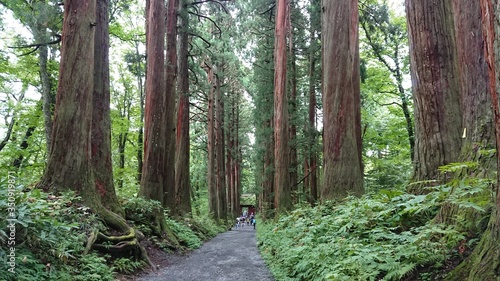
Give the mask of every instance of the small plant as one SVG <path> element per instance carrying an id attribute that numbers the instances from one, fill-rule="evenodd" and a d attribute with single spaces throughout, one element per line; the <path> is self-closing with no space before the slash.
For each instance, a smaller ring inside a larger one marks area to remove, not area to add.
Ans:
<path id="1" fill-rule="evenodd" d="M 137 271 L 138 270 L 144 268 L 145 265 L 143 261 L 139 261 L 133 260 L 126 258 L 118 258 L 113 261 L 113 265 L 112 266 L 117 272 L 126 274 L 130 274 Z"/>

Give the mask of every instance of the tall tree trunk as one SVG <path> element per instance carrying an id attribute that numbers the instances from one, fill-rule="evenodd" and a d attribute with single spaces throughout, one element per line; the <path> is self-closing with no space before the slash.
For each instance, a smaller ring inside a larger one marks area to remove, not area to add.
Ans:
<path id="1" fill-rule="evenodd" d="M 168 0 L 167 6 L 166 25 L 166 94 L 166 116 L 167 120 L 165 125 L 167 128 L 167 132 L 166 136 L 167 140 L 166 153 L 166 167 L 165 190 L 163 206 L 169 209 L 172 215 L 179 210 L 176 205 L 176 195 L 179 188 L 177 166 L 178 168 L 179 146 L 178 140 L 179 138 L 179 130 L 176 131 L 176 127 L 180 126 L 177 119 L 177 125 L 175 125 L 175 107 L 177 91 L 176 92 L 177 66 L 178 61 L 177 52 L 177 14 L 179 6 L 178 0 Z M 184 50 L 180 49 L 179 63 L 183 63 L 181 57 L 184 53 Z M 186 28 L 187 25 L 183 22 L 183 28 Z M 187 79 L 187 77 L 182 77 L 181 79 Z M 182 170 L 181 174 L 185 173 Z"/>
<path id="2" fill-rule="evenodd" d="M 108 19 L 108 0 L 97 0 L 97 7 L 95 31 L 94 48 L 93 104 L 92 119 L 92 125 L 91 154 L 95 183 L 99 190 L 101 195 L 101 201 L 104 206 L 113 212 L 124 215 L 124 211 L 119 202 L 115 190 L 113 180 L 113 173 L 111 157 L 111 130 L 110 107 L 110 88 L 109 65 L 109 42 Z"/>
<path id="3" fill-rule="evenodd" d="M 93 112 L 94 72 L 94 31 L 96 27 L 96 1 L 86 0 L 66 0 L 64 4 L 64 15 L 62 39 L 62 46 L 52 142 L 46 171 L 39 185 L 43 188 L 57 192 L 69 189 L 73 190 L 80 195 L 87 205 L 104 221 L 107 226 L 116 230 L 121 234 L 128 233 L 122 236 L 110 237 L 103 235 L 98 235 L 99 239 L 109 242 L 117 242 L 98 248 L 119 250 L 131 247 L 140 252 L 140 256 L 151 264 L 145 250 L 139 243 L 138 238 L 143 236 L 128 226 L 124 218 L 104 207 L 101 200 L 106 198 L 106 190 L 94 176 L 92 157 L 93 149 L 91 140 Z M 108 45 L 100 45 L 101 49 Z M 100 246 L 94 243 L 94 247 Z M 101 132 L 106 136 L 106 132 Z"/>
<path id="4" fill-rule="evenodd" d="M 214 74 L 212 68 L 209 67 L 207 71 L 209 81 L 211 84 L 211 88 L 209 93 L 208 102 L 208 116 L 207 135 L 208 139 L 207 144 L 208 157 L 207 170 L 207 175 L 209 203 L 209 212 L 210 216 L 217 220 L 219 219 L 218 212 L 217 197 L 216 176 L 216 172 L 215 168 L 216 164 L 215 151 L 215 116 L 214 112 L 215 98 L 215 80 Z"/>
<path id="5" fill-rule="evenodd" d="M 297 118 L 297 70 L 295 42 L 290 51 L 291 66 L 290 81 L 290 95 L 289 99 L 290 111 L 289 109 L 290 119 L 289 132 L 290 156 L 289 181 L 292 203 L 298 203 L 298 168 L 297 145 L 297 127 L 294 119 Z"/>
<path id="6" fill-rule="evenodd" d="M 500 32 L 500 2 L 497 0 L 480 0 L 482 20 L 483 33 L 485 44 L 484 50 L 488 68 L 489 80 L 488 91 L 491 95 L 491 99 L 494 119 L 496 141 L 497 171 L 497 182 L 495 188 L 495 202 L 488 226 L 481 239 L 471 255 L 457 267 L 447 276 L 446 280 L 466 280 L 471 281 L 498 280 L 500 276 L 498 269 L 500 265 L 500 258 L 498 253 L 500 252 L 500 152 L 500 118 L 500 114 L 498 102 L 498 96 L 499 90 L 497 81 L 500 77 L 499 69 L 500 61 L 500 43 L 497 37 Z"/>
<path id="7" fill-rule="evenodd" d="M 275 55 L 274 59 L 275 63 L 274 82 L 274 139 L 275 143 L 274 150 L 275 172 L 274 181 L 275 190 L 274 197 L 274 203 L 276 212 L 275 216 L 290 210 L 292 206 L 289 173 L 290 159 L 288 137 L 288 101 L 286 89 L 287 61 L 286 52 L 287 19 L 289 12 L 289 2 L 286 0 L 277 0 L 276 4 L 275 37 Z"/>
<path id="8" fill-rule="evenodd" d="M 224 116 L 224 103 L 223 98 L 224 98 L 221 87 L 221 81 L 222 71 L 215 73 L 216 92 L 215 103 L 215 124 L 216 168 L 216 182 L 218 201 L 218 217 L 222 220 L 227 221 L 227 200 L 226 195 L 225 166 L 224 162 L 225 158 L 224 147 L 225 149 L 224 138 L 224 124 L 223 120 Z M 222 67 L 217 64 L 217 68 L 219 71 Z"/>
<path id="9" fill-rule="evenodd" d="M 454 0 L 453 4 L 455 28 L 457 43 L 458 64 L 460 79 L 460 89 L 462 100 L 463 122 L 464 131 L 462 136 L 463 140 L 460 161 L 479 161 L 485 175 L 493 173 L 496 168 L 491 158 L 482 156 L 481 151 L 485 149 L 490 149 L 495 146 L 493 116 L 491 108 L 486 104 L 491 104 L 491 96 L 488 89 L 488 68 L 485 58 L 484 50 L 478 47 L 485 44 L 482 30 L 480 5 L 479 1 Z M 484 215 L 470 208 L 461 208 L 448 202 L 442 206 L 435 221 L 441 223 L 458 224 L 456 217 L 465 218 L 470 222 L 479 221 L 478 217 Z M 473 232 L 483 231 L 477 228 L 478 224 L 467 223 L 467 227 L 472 227 L 466 231 Z M 459 171 L 455 177 L 461 177 L 472 171 Z M 489 190 L 484 190 L 485 194 L 490 194 Z"/>
<path id="10" fill-rule="evenodd" d="M 306 126 L 307 130 L 308 146 L 305 163 L 306 164 L 305 175 L 307 178 L 307 185 L 309 193 L 308 200 L 310 204 L 315 204 L 318 199 L 317 171 L 316 170 L 317 164 L 316 135 L 317 137 L 316 124 L 316 93 L 317 77 L 316 73 L 317 55 L 316 49 L 318 48 L 316 35 L 319 31 L 321 23 L 320 2 L 319 0 L 312 0 L 311 3 L 310 31 L 309 62 L 309 86 L 308 93 L 309 97 L 308 110 L 308 118 L 309 124 Z"/>
<path id="11" fill-rule="evenodd" d="M 406 0 L 407 23 L 409 36 L 410 54 L 410 63 L 414 103 L 415 125 L 415 138 L 414 172 L 413 181 L 434 180 L 438 178 L 438 167 L 458 160 L 461 146 L 462 117 L 460 103 L 459 79 L 453 17 L 452 0 L 433 0 L 429 1 L 417 0 Z M 423 193 L 419 185 L 414 185 L 412 192 Z"/>
<path id="12" fill-rule="evenodd" d="M 328 200 L 336 198 L 343 198 L 349 194 L 358 195 L 364 193 L 363 182 L 363 169 L 361 155 L 361 129 L 360 98 L 360 70 L 358 32 L 358 0 L 344 1 L 332 0 L 328 1 L 324 0 L 322 22 L 323 81 L 324 135 L 323 139 L 324 145 L 324 178 L 321 193 L 322 200 Z"/>
<path id="13" fill-rule="evenodd" d="M 40 184 L 43 188 L 48 188 L 56 192 L 72 189 L 79 193 L 91 205 L 99 204 L 99 197 L 105 190 L 100 190 L 98 185 L 94 183 L 94 178 L 92 170 L 91 155 L 92 98 L 94 82 L 94 35 L 95 27 L 90 26 L 90 23 L 95 23 L 96 11 L 96 2 L 91 0 L 73 1 L 65 1 L 62 48 L 56 106 L 56 112 L 54 120 L 53 136 L 46 170 Z"/>
<path id="14" fill-rule="evenodd" d="M 144 126 L 144 118 L 145 114 L 144 109 L 144 90 L 142 78 L 138 73 L 138 86 L 140 97 L 139 96 L 140 106 L 140 121 L 138 134 L 137 141 L 137 153 L 136 157 L 138 165 L 137 168 L 137 181 L 140 185 L 142 179 L 143 157 L 143 148 L 144 148 L 143 144 Z M 136 51 L 136 57 L 139 58 L 140 57 L 139 50 L 138 42 L 136 41 L 135 49 Z M 140 69 L 140 61 L 138 58 L 137 62 L 137 69 Z"/>
<path id="15" fill-rule="evenodd" d="M 228 216 L 233 216 L 234 214 L 234 177 L 233 161 L 234 153 L 234 141 L 233 143 L 234 135 L 234 124 L 235 116 L 234 118 L 235 96 L 234 98 L 235 93 L 230 93 L 228 96 L 230 103 L 230 107 L 226 115 L 226 119 L 227 129 L 225 133 L 227 147 L 226 158 L 226 166 L 225 171 L 227 187 L 228 214 Z"/>
<path id="16" fill-rule="evenodd" d="M 144 158 L 141 185 L 139 192 L 140 196 L 162 202 L 165 190 L 166 149 L 166 129 L 165 125 L 166 119 L 164 111 L 166 104 L 165 96 L 164 59 L 165 37 L 165 12 L 163 0 L 150 0 L 150 4 L 148 16 L 149 21 L 147 33 L 147 65 L 146 88 L 145 123 Z"/>
<path id="17" fill-rule="evenodd" d="M 176 176 L 175 180 L 176 192 L 176 201 L 179 214 L 184 216 L 192 213 L 190 192 L 191 188 L 190 183 L 190 170 L 189 166 L 190 154 L 189 116 L 190 111 L 189 104 L 188 56 L 188 50 L 189 46 L 188 37 L 188 17 L 186 7 L 187 0 L 183 0 L 182 4 L 181 21 L 181 32 L 179 49 L 179 96 L 177 122 L 176 142 L 177 146 L 176 161 Z"/>

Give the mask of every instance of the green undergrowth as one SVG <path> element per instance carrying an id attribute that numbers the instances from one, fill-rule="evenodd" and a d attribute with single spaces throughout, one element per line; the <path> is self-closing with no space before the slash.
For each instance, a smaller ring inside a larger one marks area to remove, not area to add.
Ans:
<path id="1" fill-rule="evenodd" d="M 263 256 L 277 280 L 360 280 L 440 280 L 449 260 L 462 260 L 466 249 L 472 248 L 478 240 L 469 234 L 456 231 L 456 227 L 433 224 L 432 220 L 443 203 L 450 202 L 457 204 L 462 208 L 474 208 L 483 212 L 488 205 L 489 200 L 478 200 L 473 195 L 481 192 L 477 184 L 467 184 L 475 181 L 460 181 L 450 184 L 431 188 L 430 193 L 423 195 L 413 195 L 397 190 L 382 190 L 375 194 L 366 195 L 360 198 L 350 197 L 339 203 L 330 202 L 314 207 L 301 207 L 282 217 L 276 222 L 269 222 L 261 224 L 258 229 L 258 243 Z M 451 186 L 455 186 L 454 196 L 449 196 Z"/>
<path id="2" fill-rule="evenodd" d="M 118 257 L 112 257 L 106 254 L 93 251 L 85 255 L 84 252 L 88 237 L 96 229 L 106 231 L 105 227 L 96 215 L 88 208 L 83 205 L 81 199 L 73 193 L 67 193 L 56 196 L 37 189 L 32 189 L 18 186 L 13 189 L 1 188 L 0 193 L 0 213 L 3 218 L 0 222 L 0 264 L 1 280 L 16 281 L 49 280 L 101 281 L 114 280 L 117 273 L 130 274 L 146 268 L 144 263 L 128 256 Z M 203 241 L 223 231 L 223 227 L 218 226 L 203 218 L 182 219 L 178 221 L 166 216 L 166 226 L 178 241 L 179 248 L 173 251 L 185 251 L 199 247 Z M 123 200 L 125 209 L 136 211 L 139 218 L 156 204 L 140 199 L 134 198 L 127 200 Z M 153 236 L 148 231 L 148 221 L 137 222 L 129 220 L 129 223 L 144 231 L 146 236 L 145 241 L 155 241 L 161 244 L 162 238 Z M 0 182 L 1 186 L 8 186 L 7 181 Z"/>

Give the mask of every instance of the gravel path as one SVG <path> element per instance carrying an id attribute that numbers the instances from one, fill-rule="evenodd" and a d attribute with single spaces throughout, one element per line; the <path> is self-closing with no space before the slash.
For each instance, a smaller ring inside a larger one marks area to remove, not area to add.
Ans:
<path id="1" fill-rule="evenodd" d="M 246 227 L 236 229 L 220 234 L 206 243 L 200 248 L 194 251 L 188 255 L 177 258 L 168 267 L 141 277 L 136 280 L 143 281 L 273 281 L 272 275 L 259 254 L 256 244 L 256 236 L 255 231 L 252 226 L 244 226 Z"/>

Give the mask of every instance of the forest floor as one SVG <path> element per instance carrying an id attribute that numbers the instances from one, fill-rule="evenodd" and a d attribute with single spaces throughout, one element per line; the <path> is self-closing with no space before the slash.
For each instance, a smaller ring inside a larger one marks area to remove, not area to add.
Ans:
<path id="1" fill-rule="evenodd" d="M 145 272 L 141 273 L 136 276 L 121 276 L 117 280 L 144 281 L 253 281 L 273 281 L 272 275 L 262 259 L 256 245 L 256 233 L 252 226 L 245 226 L 242 228 L 235 228 L 219 235 L 208 241 L 200 248 L 188 254 L 182 255 L 174 255 L 165 253 L 158 250 L 148 251 L 153 262 L 160 267 L 156 272 Z"/>

